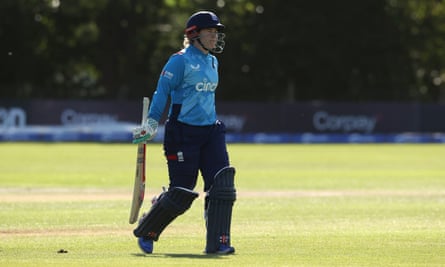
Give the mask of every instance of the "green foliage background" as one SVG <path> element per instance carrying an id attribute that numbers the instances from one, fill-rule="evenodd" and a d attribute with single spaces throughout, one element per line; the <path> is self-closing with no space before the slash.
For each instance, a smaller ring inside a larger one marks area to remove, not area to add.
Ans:
<path id="1" fill-rule="evenodd" d="M 390 101 L 402 101 L 444 102 L 445 96 L 445 4 L 442 0 L 343 0 L 339 1 L 269 0 L 162 0 L 5 0 L 0 2 L 0 98 L 106 98 L 133 99 L 153 92 L 162 66 L 170 55 L 181 48 L 185 22 L 193 12 L 204 9 L 216 12 L 227 27 L 226 50 L 221 56 L 221 80 L 218 99 L 234 101 L 297 101 L 301 100 Z"/>

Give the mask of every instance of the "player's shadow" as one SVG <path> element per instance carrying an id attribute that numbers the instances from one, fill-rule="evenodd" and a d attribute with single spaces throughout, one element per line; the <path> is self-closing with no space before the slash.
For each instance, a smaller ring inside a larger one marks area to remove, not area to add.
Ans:
<path id="1" fill-rule="evenodd" d="M 176 258 L 180 258 L 199 259 L 210 259 L 223 258 L 227 255 L 213 254 L 199 254 L 179 253 L 154 253 L 152 254 L 136 253 L 131 254 L 137 257 L 161 257 Z"/>
<path id="2" fill-rule="evenodd" d="M 182 258 L 199 259 L 209 259 L 222 258 L 227 255 L 211 254 L 198 254 L 180 253 L 167 253 L 163 254 L 165 257 L 178 258 Z"/>

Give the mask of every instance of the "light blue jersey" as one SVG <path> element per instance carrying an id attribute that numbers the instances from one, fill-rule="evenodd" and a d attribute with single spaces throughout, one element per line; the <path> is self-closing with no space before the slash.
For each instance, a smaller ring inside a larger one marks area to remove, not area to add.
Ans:
<path id="1" fill-rule="evenodd" d="M 214 124 L 216 120 L 215 99 L 215 93 L 218 83 L 218 62 L 216 57 L 210 53 L 206 55 L 192 45 L 171 56 L 162 71 L 152 101 L 148 116 L 158 121 L 160 120 L 169 96 L 171 97 L 171 104 L 169 110 L 169 115 L 172 113 L 172 104 L 177 104 L 182 105 L 177 119 L 181 122 L 191 125 L 201 126 Z"/>

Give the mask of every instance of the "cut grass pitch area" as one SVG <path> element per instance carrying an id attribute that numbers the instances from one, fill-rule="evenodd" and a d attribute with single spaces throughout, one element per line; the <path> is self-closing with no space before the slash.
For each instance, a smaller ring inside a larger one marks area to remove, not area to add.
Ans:
<path id="1" fill-rule="evenodd" d="M 202 184 L 200 180 L 196 189 L 201 194 L 190 210 L 173 222 L 165 231 L 155 246 L 154 255 L 145 255 L 140 252 L 132 235 L 133 225 L 128 224 L 132 187 L 135 172 L 136 146 L 117 144 L 64 144 L 0 143 L 0 266 L 260 266 L 445 266 L 445 145 L 415 145 L 228 145 L 232 163 L 237 169 L 236 180 L 238 195 L 233 214 L 232 239 L 237 254 L 228 256 L 210 256 L 202 253 L 205 243 Z M 146 202 L 143 208 L 148 209 L 149 198 L 160 191 L 161 185 L 167 185 L 167 172 L 161 144 L 150 144 L 147 149 L 148 153 Z"/>

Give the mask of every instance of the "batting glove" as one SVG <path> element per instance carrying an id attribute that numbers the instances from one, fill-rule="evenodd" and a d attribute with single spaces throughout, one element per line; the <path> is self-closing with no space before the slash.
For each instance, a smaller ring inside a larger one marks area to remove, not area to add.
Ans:
<path id="1" fill-rule="evenodd" d="M 148 118 L 141 126 L 142 127 L 138 127 L 133 130 L 133 139 L 132 143 L 136 144 L 149 141 L 153 139 L 157 132 L 158 126 L 158 122 L 152 118 Z"/>

